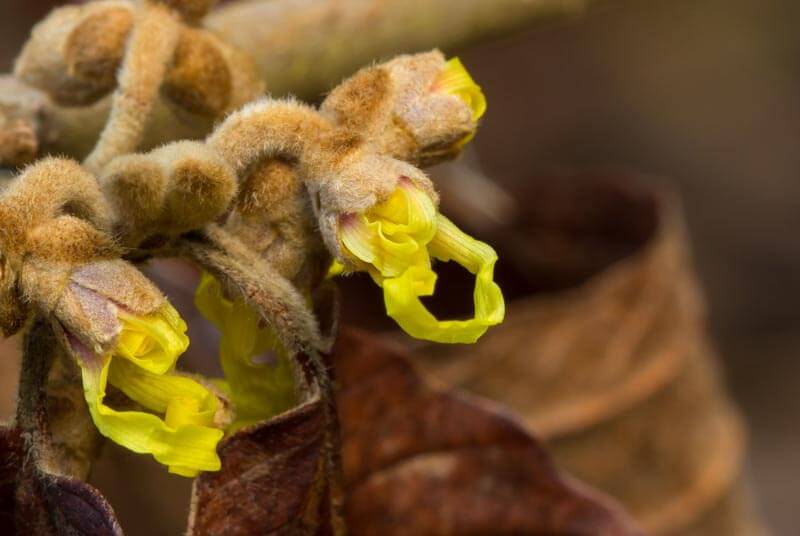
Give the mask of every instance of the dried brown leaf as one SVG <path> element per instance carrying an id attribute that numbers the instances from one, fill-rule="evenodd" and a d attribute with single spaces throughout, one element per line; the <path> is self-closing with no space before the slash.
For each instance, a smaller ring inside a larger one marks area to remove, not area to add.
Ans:
<path id="1" fill-rule="evenodd" d="M 325 439 L 325 415 L 318 395 L 305 404 L 267 422 L 238 432 L 220 445 L 219 454 L 222 460 L 222 471 L 202 474 L 195 483 L 189 534 L 193 536 L 244 536 L 255 535 L 324 534 L 330 532 L 324 459 Z"/>
<path id="2" fill-rule="evenodd" d="M 623 535 L 640 533 L 614 504 L 561 476 L 535 439 L 524 430 L 509 413 L 487 402 L 454 391 L 432 386 L 421 378 L 405 355 L 361 332 L 344 331 L 334 351 L 334 369 L 342 387 L 337 398 L 342 423 L 344 472 L 347 497 L 344 515 L 353 534 L 598 534 Z"/>
<path id="3" fill-rule="evenodd" d="M 337 398 L 342 426 L 342 449 L 346 497 L 344 511 L 350 534 L 473 534 L 506 532 L 521 534 L 639 534 L 625 515 L 609 501 L 558 474 L 539 444 L 507 414 L 490 404 L 447 389 L 432 387 L 419 376 L 406 357 L 361 332 L 346 331 L 335 346 L 332 359 L 340 387 Z M 325 420 L 321 404 L 316 396 L 301 407 L 263 424 L 239 432 L 221 444 L 222 472 L 203 474 L 196 482 L 190 534 L 194 536 L 269 534 L 325 534 L 330 532 L 327 476 L 324 470 Z"/>
<path id="4" fill-rule="evenodd" d="M 15 427 L 3 427 L 0 431 L 0 533 L 6 535 L 68 535 L 121 536 L 122 532 L 112 508 L 95 488 L 74 478 L 49 473 L 36 463 L 35 456 L 29 456 L 31 438 Z"/>

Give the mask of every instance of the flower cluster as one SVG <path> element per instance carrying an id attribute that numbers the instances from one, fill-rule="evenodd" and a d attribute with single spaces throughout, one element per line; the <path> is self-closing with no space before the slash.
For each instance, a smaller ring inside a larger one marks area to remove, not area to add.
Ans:
<path id="1" fill-rule="evenodd" d="M 504 301 L 493 274 L 497 256 L 491 247 L 466 235 L 440 212 L 434 185 L 417 166 L 454 157 L 474 134 L 487 102 L 461 63 L 434 52 L 396 59 L 364 70 L 335 89 L 318 110 L 292 101 L 260 100 L 230 115 L 205 141 L 177 141 L 148 152 L 96 159 L 89 168 L 68 160 L 46 159 L 25 170 L 0 196 L 0 324 L 8 335 L 21 328 L 32 314 L 47 318 L 79 366 L 86 406 L 101 434 L 134 452 L 150 454 L 173 473 L 188 476 L 221 468 L 216 448 L 224 436 L 288 410 L 298 403 L 298 351 L 312 355 L 327 348 L 312 310 L 312 296 L 324 280 L 332 261 L 343 272 L 366 271 L 382 289 L 387 313 L 411 336 L 443 343 L 471 343 L 504 318 Z M 195 297 L 196 308 L 221 332 L 219 357 L 225 378 L 209 380 L 177 371 L 177 362 L 188 346 L 187 326 L 162 294 L 132 263 L 160 256 L 184 256 L 204 270 Z M 475 276 L 474 313 L 469 319 L 438 320 L 421 301 L 436 291 L 435 261 L 454 261 Z M 82 25 L 88 10 L 113 7 L 121 17 L 130 9 L 115 2 L 68 11 Z M 150 2 L 146 15 L 151 15 L 172 2 Z M 35 47 L 27 54 L 47 54 Z"/>

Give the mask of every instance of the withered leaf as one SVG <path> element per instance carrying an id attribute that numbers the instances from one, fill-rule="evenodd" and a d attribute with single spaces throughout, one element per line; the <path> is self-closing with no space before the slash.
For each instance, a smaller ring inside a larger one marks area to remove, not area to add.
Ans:
<path id="1" fill-rule="evenodd" d="M 326 433 L 324 413 L 318 395 L 301 406 L 261 424 L 241 430 L 223 442 L 218 449 L 223 464 L 220 472 L 203 473 L 195 482 L 189 533 L 193 536 L 233 536 L 303 534 L 323 534 L 328 532 L 327 476 L 323 457 Z"/>
<path id="2" fill-rule="evenodd" d="M 14 495 L 16 487 L 17 473 L 22 465 L 23 451 L 23 442 L 19 432 L 15 427 L 3 426 L 0 430 L 0 534 L 15 534 L 15 523 L 14 518 L 15 504 Z"/>
<path id="3" fill-rule="evenodd" d="M 561 534 L 624 535 L 640 533 L 627 516 L 612 503 L 561 476 L 537 442 L 504 409 L 453 390 L 435 387 L 422 379 L 405 355 L 361 332 L 344 331 L 334 351 L 334 369 L 342 387 L 337 397 L 342 424 L 344 473 L 347 496 L 344 514 L 352 534 Z"/>
<path id="4" fill-rule="evenodd" d="M 123 534 L 111 507 L 95 488 L 75 478 L 51 474 L 36 464 L 35 456 L 29 456 L 30 447 L 27 443 L 30 439 L 14 427 L 3 427 L 0 431 L 0 533 L 10 535 L 41 535 L 119 536 Z"/>
<path id="5" fill-rule="evenodd" d="M 499 407 L 447 389 L 432 387 L 419 376 L 406 357 L 362 332 L 344 331 L 334 349 L 331 361 L 339 384 L 337 400 L 341 422 L 345 497 L 344 512 L 350 534 L 477 534 L 481 533 L 630 535 L 639 533 L 624 513 L 607 500 L 560 475 L 536 441 Z M 324 470 L 325 419 L 318 397 L 298 408 L 258 426 L 242 430 L 225 441 L 219 448 L 224 467 L 221 472 L 204 474 L 196 481 L 190 532 L 193 536 L 271 534 L 330 534 L 328 478 Z"/>

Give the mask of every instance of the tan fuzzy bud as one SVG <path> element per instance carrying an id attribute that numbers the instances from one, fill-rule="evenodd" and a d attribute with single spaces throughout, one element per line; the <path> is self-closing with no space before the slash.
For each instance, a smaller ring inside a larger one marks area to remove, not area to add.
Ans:
<path id="1" fill-rule="evenodd" d="M 155 3 L 159 3 L 165 5 L 181 14 L 188 22 L 196 22 L 203 18 L 213 7 L 216 3 L 216 0 L 149 0 Z"/>
<path id="2" fill-rule="evenodd" d="M 42 145 L 50 141 L 51 134 L 46 126 L 46 111 L 50 106 L 50 100 L 45 93 L 22 83 L 10 75 L 0 76 L 0 166 L 21 167 L 28 164 L 34 160 Z"/>
<path id="3" fill-rule="evenodd" d="M 116 210 L 117 229 L 126 245 L 139 246 L 146 242 L 145 246 L 154 247 L 174 236 L 200 227 L 217 219 L 226 212 L 236 192 L 236 178 L 231 167 L 210 148 L 201 143 L 185 141 L 167 145 L 144 155 L 130 155 L 117 158 L 108 165 L 101 178 L 102 187 Z"/>
<path id="4" fill-rule="evenodd" d="M 27 303 L 33 302 L 46 311 L 53 307 L 66 285 L 67 273 L 74 265 L 116 257 L 120 253 L 116 244 L 109 236 L 110 213 L 93 177 L 74 162 L 63 159 L 46 159 L 29 168 L 7 187 L 0 198 L 0 269 L 0 326 L 9 335 L 19 328 L 27 316 Z"/>
<path id="5" fill-rule="evenodd" d="M 160 218 L 163 208 L 167 187 L 167 177 L 159 163 L 143 154 L 135 154 L 121 156 L 113 160 L 104 170 L 100 178 L 102 189 L 114 209 L 115 219 L 115 231 L 124 245 L 131 246 L 145 234 L 153 231 L 153 226 Z"/>
<path id="6" fill-rule="evenodd" d="M 33 29 L 31 37 L 24 47 L 15 64 L 15 74 L 17 78 L 48 93 L 56 102 L 69 106 L 81 106 L 93 103 L 111 91 L 115 84 L 113 74 L 119 64 L 123 51 L 120 47 L 130 30 L 132 15 L 132 7 L 128 2 L 112 0 L 60 8 L 53 11 Z"/>
<path id="7" fill-rule="evenodd" d="M 466 142 L 475 134 L 478 120 L 485 110 L 485 98 L 457 57 L 447 62 L 442 53 L 436 50 L 428 53 L 399 57 L 386 63 L 385 67 L 392 77 L 396 95 L 392 113 L 395 120 L 416 142 L 417 148 L 413 154 L 397 156 L 421 165 L 431 165 L 457 156 Z"/>
<path id="8" fill-rule="evenodd" d="M 200 227 L 217 219 L 226 212 L 236 192 L 237 184 L 235 175 L 231 166 L 211 149 L 199 142 L 178 142 L 153 151 L 154 156 L 168 163 L 170 173 L 169 188 L 166 200 L 164 216 L 177 232 L 183 232 Z"/>
<path id="9" fill-rule="evenodd" d="M 361 131 L 367 134 L 384 127 L 391 122 L 391 107 L 394 90 L 389 72 L 381 66 L 372 66 L 361 70 L 335 88 L 327 97 L 320 108 L 321 113 L 330 116 L 334 121 L 348 129 Z"/>
<path id="10" fill-rule="evenodd" d="M 461 150 L 460 142 L 476 131 L 476 125 L 469 106 L 456 96 L 437 91 L 437 82 L 446 69 L 446 60 L 440 51 L 433 51 L 428 53 L 401 56 L 383 64 L 364 69 L 337 87 L 323 103 L 320 111 L 347 128 L 358 129 L 371 138 L 378 149 L 399 159 L 413 162 L 420 165 L 430 165 L 456 156 Z"/>
<path id="11" fill-rule="evenodd" d="M 65 44 L 64 53 L 68 71 L 72 76 L 92 81 L 100 86 L 112 88 L 116 85 L 116 74 L 121 64 L 124 55 L 125 43 L 133 26 L 133 14 L 130 8 L 119 6 L 106 9 L 99 13 L 92 14 L 84 18 L 73 31 Z"/>
<path id="12" fill-rule="evenodd" d="M 139 270 L 123 260 L 110 260 L 85 265 L 65 272 L 59 272 L 57 267 L 40 265 L 38 270 L 23 271 L 23 279 L 27 296 L 42 312 L 51 314 L 64 329 L 94 354 L 101 354 L 110 350 L 123 327 L 119 315 L 120 310 L 134 315 L 145 316 L 156 312 L 166 301 L 162 294 Z"/>
<path id="13" fill-rule="evenodd" d="M 316 229 L 316 223 L 308 194 L 293 165 L 279 160 L 270 160 L 256 165 L 243 180 L 232 212 L 227 221 L 225 228 L 267 261 L 283 276 L 290 280 L 299 288 L 309 288 L 323 277 L 330 261 Z"/>
<path id="14" fill-rule="evenodd" d="M 218 47 L 219 41 L 206 31 L 186 29 L 182 32 L 178 42 L 172 64 L 167 73 L 161 92 L 166 99 L 185 111 L 196 114 L 213 117 L 221 116 L 229 107 L 232 96 L 232 76 L 230 67 Z"/>
<path id="15" fill-rule="evenodd" d="M 59 217 L 71 217 L 85 223 L 87 227 L 103 231 L 110 229 L 110 211 L 93 176 L 75 162 L 67 159 L 48 158 L 40 161 L 26 169 L 20 176 L 9 185 L 0 197 L 0 247 L 8 255 L 23 255 L 26 251 L 29 233 L 37 227 Z M 66 237 L 59 233 L 49 239 L 54 243 Z"/>

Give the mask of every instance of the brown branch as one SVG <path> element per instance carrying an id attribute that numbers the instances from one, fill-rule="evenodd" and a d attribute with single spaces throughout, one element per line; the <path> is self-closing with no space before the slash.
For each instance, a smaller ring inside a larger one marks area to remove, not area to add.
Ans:
<path id="1" fill-rule="evenodd" d="M 272 95 L 292 94 L 315 99 L 362 65 L 394 54 L 438 47 L 448 49 L 525 27 L 549 15 L 578 12 L 589 0 L 460 0 L 457 5 L 447 0 L 322 0 L 312 3 L 301 0 L 255 0 L 227 5 L 208 16 L 206 25 L 221 34 L 224 40 L 241 48 L 255 59 Z M 69 108 L 57 105 L 41 93 L 16 82 L 10 77 L 0 77 L 0 131 L 8 130 L 11 155 L 1 156 L 0 165 L 16 165 L 29 159 L 26 153 L 34 140 L 39 150 L 82 158 L 92 149 L 108 119 L 111 99 L 106 98 L 91 106 Z M 161 103 L 156 103 L 147 137 L 141 144 L 146 148 L 177 139 L 194 139 L 204 136 L 210 128 L 211 121 L 183 121 Z M 36 133 L 36 140 L 30 139 L 29 132 Z M 19 103 L 22 94 L 30 97 Z M 21 116 L 25 124 L 15 121 Z"/>
<path id="2" fill-rule="evenodd" d="M 88 169 L 98 172 L 114 157 L 135 151 L 140 143 L 142 135 L 177 44 L 180 28 L 178 19 L 166 8 L 156 4 L 144 3 L 137 14 L 137 18 L 128 46 L 118 82 L 118 87 L 113 96 L 111 112 L 107 123 L 95 147 L 84 163 Z"/>
<path id="3" fill-rule="evenodd" d="M 493 36 L 514 31 L 552 14 L 578 12 L 589 0 L 319 0 L 315 2 L 304 0 L 252 0 L 228 5 L 210 14 L 205 22 L 207 26 L 220 33 L 227 42 L 240 48 L 255 59 L 272 95 L 278 96 L 290 93 L 305 98 L 316 98 L 363 65 L 401 53 L 410 53 L 434 48 L 451 49 Z"/>
<path id="4" fill-rule="evenodd" d="M 237 238 L 216 225 L 210 225 L 201 231 L 186 234 L 175 243 L 173 253 L 191 260 L 216 277 L 225 289 L 242 298 L 262 315 L 264 321 L 275 327 L 285 348 L 291 352 L 313 354 L 325 347 L 316 320 L 299 291 L 259 256 L 255 254 Z"/>

